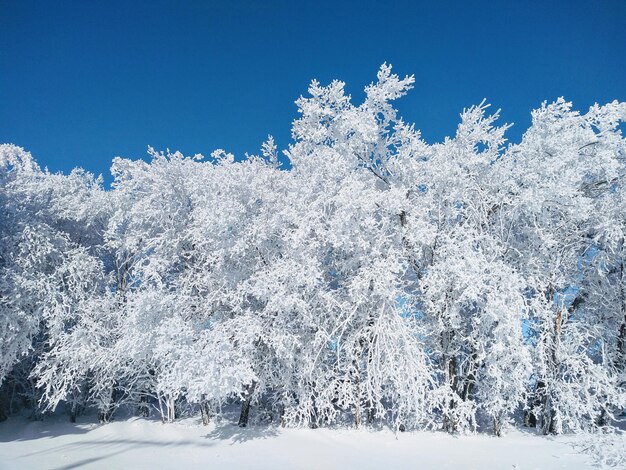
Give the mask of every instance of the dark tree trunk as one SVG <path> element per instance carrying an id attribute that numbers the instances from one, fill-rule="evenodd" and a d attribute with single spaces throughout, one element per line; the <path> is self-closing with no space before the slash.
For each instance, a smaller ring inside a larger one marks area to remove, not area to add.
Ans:
<path id="1" fill-rule="evenodd" d="M 355 389 L 353 406 L 354 408 L 354 427 L 359 428 L 361 424 L 361 400 L 360 373 L 357 361 L 353 361 L 352 381 L 354 385 L 354 391 Z"/>
<path id="2" fill-rule="evenodd" d="M 524 426 L 527 427 L 531 427 L 535 428 L 537 423 L 537 421 L 536 416 L 532 410 L 526 410 L 524 413 Z"/>
<path id="3" fill-rule="evenodd" d="M 317 429 L 319 426 L 318 421 L 317 410 L 313 409 L 311 412 L 309 420 L 309 428 L 312 429 Z"/>
<path id="4" fill-rule="evenodd" d="M 617 356 L 616 365 L 619 370 L 623 370 L 626 366 L 626 313 L 620 326 L 618 338 L 617 343 Z M 624 309 L 626 312 L 626 305 Z"/>
<path id="5" fill-rule="evenodd" d="M 556 413 L 548 395 L 545 384 L 541 382 L 542 387 L 539 389 L 540 393 L 538 398 L 540 403 L 541 415 L 541 425 L 542 431 L 544 435 L 555 434 L 555 430 L 556 420 L 555 422 Z"/>
<path id="6" fill-rule="evenodd" d="M 370 400 L 367 405 L 367 424 L 371 426 L 374 422 L 376 418 L 376 410 Z"/>
<path id="7" fill-rule="evenodd" d="M 533 395 L 530 409 L 524 412 L 524 426 L 529 427 L 537 427 L 540 418 L 540 421 L 543 434 L 556 434 L 556 413 L 549 399 L 546 385 L 543 380 L 539 380 L 536 385 Z M 537 411 L 539 410 L 539 417 Z"/>
<path id="8" fill-rule="evenodd" d="M 618 333 L 617 344 L 617 349 L 615 357 L 615 364 L 618 371 L 623 371 L 626 367 L 626 271 L 623 257 L 620 266 L 620 304 L 622 320 Z M 622 239 L 622 247 L 624 243 Z"/>
<path id="9" fill-rule="evenodd" d="M 244 390 L 244 398 L 242 402 L 240 415 L 238 425 L 240 427 L 247 427 L 249 420 L 249 415 L 251 403 L 252 396 L 256 383 L 254 382 L 251 384 L 245 385 Z"/>
<path id="10" fill-rule="evenodd" d="M 281 404 L 279 408 L 279 417 L 280 425 L 283 429 L 286 425 L 285 418 L 285 405 L 283 404 Z"/>
<path id="11" fill-rule="evenodd" d="M 319 419 L 318 410 L 316 404 L 316 395 L 315 390 L 311 392 L 312 407 L 309 419 L 309 428 L 313 429 L 317 429 L 319 426 Z M 315 383 L 312 384 L 312 390 L 315 386 Z"/>
<path id="12" fill-rule="evenodd" d="M 150 413 L 150 410 L 148 404 L 148 397 L 146 393 L 142 392 L 140 395 L 140 402 L 138 408 L 138 415 L 145 418 L 149 417 Z"/>
<path id="13" fill-rule="evenodd" d="M 98 419 L 101 424 L 104 424 L 109 422 L 110 420 L 110 413 L 107 411 L 100 411 L 98 414 Z"/>
<path id="14" fill-rule="evenodd" d="M 70 423 L 76 423 L 76 421 L 78 413 L 78 404 L 75 402 L 73 402 L 70 411 L 70 418 L 69 416 Z"/>
<path id="15" fill-rule="evenodd" d="M 0 422 L 5 421 L 8 417 L 8 401 L 6 397 L 6 395 L 2 389 L 0 389 Z"/>
<path id="16" fill-rule="evenodd" d="M 201 401 L 200 405 L 202 420 L 203 425 L 207 426 L 210 422 L 211 415 L 211 411 L 209 402 L 204 397 Z"/>
<path id="17" fill-rule="evenodd" d="M 251 399 L 252 398 L 248 397 L 243 400 L 239 419 L 238 424 L 239 427 L 247 427 L 249 419 L 249 414 L 251 402 Z"/>
<path id="18" fill-rule="evenodd" d="M 463 386 L 461 394 L 462 401 L 466 401 L 472 399 L 472 396 L 476 380 L 476 371 L 478 367 L 477 361 L 478 355 L 475 351 L 471 356 L 468 371 L 466 376 L 463 380 Z"/>
<path id="19" fill-rule="evenodd" d="M 597 418 L 595 422 L 596 426 L 600 427 L 604 427 L 608 424 L 608 420 L 607 411 L 603 409 L 600 414 Z"/>
<path id="20" fill-rule="evenodd" d="M 443 332 L 441 339 L 442 349 L 444 352 L 442 359 L 443 367 L 446 377 L 446 381 L 452 391 L 456 394 L 458 389 L 457 364 L 457 360 L 456 356 L 451 356 L 445 353 L 445 352 L 450 350 L 450 346 L 454 336 L 454 332 L 450 330 Z M 450 416 L 445 414 L 443 421 L 443 426 L 444 430 L 450 433 L 455 433 L 459 424 Z M 453 397 L 448 404 L 450 410 L 454 410 L 456 407 L 456 401 Z"/>
<path id="21" fill-rule="evenodd" d="M 501 437 L 502 427 L 502 419 L 499 417 L 494 417 L 493 422 L 493 431 L 495 436 L 500 437 Z"/>
<path id="22" fill-rule="evenodd" d="M 448 376 L 448 382 L 455 393 L 456 391 L 456 357 L 443 358 L 444 360 Z M 458 423 L 453 419 L 449 416 L 445 416 L 443 425 L 445 430 L 450 433 L 456 432 L 458 427 Z M 454 410 L 456 407 L 456 400 L 451 398 L 449 405 L 449 409 Z"/>
<path id="23" fill-rule="evenodd" d="M 527 427 L 537 427 L 537 419 L 536 410 L 542 405 L 543 397 L 545 394 L 545 384 L 543 381 L 539 380 L 536 385 L 532 395 L 530 404 L 530 408 L 524 412 L 524 425 Z"/>

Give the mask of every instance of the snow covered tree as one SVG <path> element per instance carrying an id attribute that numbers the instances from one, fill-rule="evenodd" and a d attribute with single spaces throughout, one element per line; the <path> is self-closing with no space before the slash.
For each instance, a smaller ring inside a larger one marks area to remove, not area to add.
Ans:
<path id="1" fill-rule="evenodd" d="M 511 191 L 519 202 L 511 222 L 511 242 L 516 264 L 529 283 L 529 296 L 532 304 L 529 331 L 534 343 L 535 383 L 531 409 L 528 414 L 530 425 L 538 420 L 544 433 L 590 428 L 597 417 L 606 413 L 614 406 L 623 407 L 624 390 L 618 387 L 614 364 L 607 355 L 615 347 L 618 330 L 613 321 L 606 321 L 610 315 L 598 290 L 599 245 L 614 237 L 619 225 L 615 220 L 608 220 L 603 211 L 617 189 L 615 185 L 623 173 L 624 144 L 617 126 L 624 117 L 624 105 L 614 102 L 603 107 L 595 106 L 585 116 L 571 110 L 571 104 L 562 99 L 533 112 L 533 123 L 520 144 L 512 147 L 507 151 L 508 183 Z"/>
<path id="2" fill-rule="evenodd" d="M 72 420 L 86 406 L 96 410 L 105 423 L 119 407 L 146 417 L 156 409 L 164 422 L 199 410 L 205 424 L 225 405 L 240 406 L 238 425 L 275 420 L 284 425 L 387 425 L 395 430 L 436 428 L 458 433 L 489 429 L 498 436 L 523 408 L 527 424 L 548 432 L 610 430 L 626 406 L 626 296 L 624 194 L 626 144 L 619 127 L 626 117 L 626 105 L 615 102 L 578 114 L 562 99 L 533 112 L 533 123 L 519 144 L 505 146 L 507 125 L 497 125 L 498 113 L 490 114 L 484 102 L 463 111 L 455 136 L 432 145 L 399 116 L 392 103 L 412 89 L 414 77 L 400 77 L 385 63 L 356 105 L 339 80 L 324 86 L 313 80 L 308 96 L 297 99 L 299 115 L 292 127 L 293 141 L 284 153 L 290 164 L 282 168 L 276 144 L 271 136 L 261 147 L 261 154 L 240 160 L 220 149 L 207 158 L 149 149 L 149 161 L 115 158 L 112 168 L 115 183 L 106 191 L 100 180 L 79 169 L 65 176 L 41 170 L 25 150 L 8 144 L 0 147 L 0 419 L 19 397 L 36 410 L 68 407 Z"/>

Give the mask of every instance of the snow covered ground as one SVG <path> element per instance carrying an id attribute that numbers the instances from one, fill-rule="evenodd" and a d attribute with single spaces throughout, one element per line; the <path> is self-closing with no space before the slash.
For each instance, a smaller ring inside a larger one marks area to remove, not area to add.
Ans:
<path id="1" fill-rule="evenodd" d="M 202 427 L 195 418 L 168 424 L 142 419 L 132 419 L 101 425 L 89 423 L 85 420 L 76 424 L 58 421 L 29 421 L 19 417 L 0 423 L 0 469 L 133 469 L 257 468 L 286 469 L 343 469 L 347 468 L 374 469 L 584 469 L 596 468 L 591 457 L 580 453 L 581 439 L 570 436 L 544 437 L 515 430 L 500 438 L 483 435 L 455 437 L 442 433 L 404 433 L 396 435 L 389 431 L 316 429 L 279 429 L 271 427 L 255 427 L 241 429 L 230 423 Z"/>

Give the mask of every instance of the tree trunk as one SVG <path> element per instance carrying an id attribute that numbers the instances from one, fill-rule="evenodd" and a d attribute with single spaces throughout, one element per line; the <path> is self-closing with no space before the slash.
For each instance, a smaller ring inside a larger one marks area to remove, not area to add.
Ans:
<path id="1" fill-rule="evenodd" d="M 286 426 L 285 417 L 285 405 L 283 404 L 281 404 L 279 408 L 279 417 L 280 427 L 284 428 Z"/>
<path id="2" fill-rule="evenodd" d="M 539 422 L 538 418 L 540 418 L 540 423 L 543 435 L 554 434 L 556 430 L 556 411 L 552 402 L 548 388 L 557 375 L 558 363 L 558 347 L 564 312 L 562 308 L 559 308 L 553 323 L 544 320 L 543 327 L 543 336 L 542 340 L 545 346 L 547 353 L 544 376 L 538 379 L 534 395 L 532 408 L 525 417 L 525 424 L 532 427 L 536 427 Z M 551 284 L 546 290 L 544 295 L 547 302 L 551 305 L 554 303 L 555 288 Z M 583 299 L 575 299 L 570 308 L 575 308 Z M 537 416 L 537 410 L 539 410 L 539 416 Z"/>
<path id="3" fill-rule="evenodd" d="M 618 371 L 623 371 L 626 367 L 626 270 L 622 253 L 622 259 L 620 265 L 620 305 L 622 321 L 619 330 L 617 341 L 617 349 L 615 357 L 615 365 Z M 623 254 L 623 250 L 624 240 L 621 241 L 622 249 Z"/>
<path id="4" fill-rule="evenodd" d="M 206 426 L 210 423 L 211 414 L 210 409 L 210 405 L 208 401 L 205 397 L 203 397 L 200 404 L 201 413 L 202 421 L 203 425 Z"/>
<path id="5" fill-rule="evenodd" d="M 238 427 L 247 427 L 249 419 L 249 415 L 251 403 L 252 395 L 257 382 L 253 382 L 252 384 L 248 384 L 244 386 L 244 398 L 242 402 L 240 415 L 238 423 Z"/>
<path id="6" fill-rule="evenodd" d="M 104 424 L 110 422 L 114 409 L 114 405 L 117 397 L 115 384 L 111 387 L 109 400 L 105 403 L 101 403 L 101 408 L 98 415 L 99 422 Z"/>
<path id="7" fill-rule="evenodd" d="M 360 376 L 360 372 L 358 364 L 355 359 L 352 364 L 353 365 L 352 374 L 352 381 L 354 385 L 354 394 L 353 396 L 354 400 L 353 405 L 354 411 L 354 427 L 359 428 L 361 424 L 361 395 Z"/>
<path id="8" fill-rule="evenodd" d="M 368 399 L 367 408 L 367 414 L 366 412 L 367 418 L 367 424 L 371 426 L 374 422 L 376 417 L 376 410 L 371 401 L 369 400 Z"/>
<path id="9" fill-rule="evenodd" d="M 149 417 L 150 413 L 150 410 L 148 404 L 148 397 L 146 393 L 142 392 L 140 395 L 140 402 L 138 408 L 138 415 L 145 418 Z"/>
<path id="10" fill-rule="evenodd" d="M 8 411 L 7 413 L 8 405 L 8 401 L 4 392 L 4 390 L 0 389 L 0 422 L 4 421 L 9 418 L 8 417 Z"/>
<path id="11" fill-rule="evenodd" d="M 311 394 L 312 407 L 310 412 L 309 421 L 309 428 L 313 429 L 317 429 L 319 426 L 319 417 L 317 408 L 316 403 L 316 396 L 314 391 L 312 391 Z"/>
<path id="12" fill-rule="evenodd" d="M 73 402 L 71 406 L 70 412 L 70 416 L 69 421 L 70 419 L 70 423 L 76 423 L 77 416 L 78 412 L 77 407 L 78 409 L 78 406 L 76 402 Z"/>
<path id="13" fill-rule="evenodd" d="M 544 409 L 542 413 L 542 431 L 544 435 L 552 434 L 556 434 L 556 413 L 551 404 L 550 400 L 546 400 Z"/>
<path id="14" fill-rule="evenodd" d="M 501 437 L 502 427 L 502 421 L 501 417 L 498 416 L 493 418 L 493 431 L 495 436 L 500 437 Z"/>
<path id="15" fill-rule="evenodd" d="M 456 357 L 452 356 L 453 357 L 444 356 L 444 366 L 446 373 L 446 381 L 455 395 L 456 393 Z M 456 432 L 459 424 L 448 413 L 444 417 L 443 427 L 447 432 L 452 433 Z M 456 402 L 454 398 L 449 401 L 449 409 L 453 411 L 456 407 Z"/>
<path id="16" fill-rule="evenodd" d="M 243 400 L 239 419 L 238 424 L 239 427 L 247 427 L 249 419 L 249 413 L 250 409 L 251 399 L 252 398 L 248 397 Z"/>
<path id="17" fill-rule="evenodd" d="M 548 365 L 553 378 L 555 376 L 558 368 L 558 348 L 563 320 L 563 310 L 559 309 L 555 318 L 552 339 L 550 346 L 550 360 Z M 556 433 L 556 411 L 548 393 L 545 393 L 543 397 L 542 418 L 542 430 L 544 435 Z"/>
<path id="18" fill-rule="evenodd" d="M 167 400 L 167 421 L 171 423 L 175 421 L 177 416 L 176 411 L 176 401 L 173 397 L 169 396 Z"/>
<path id="19" fill-rule="evenodd" d="M 456 357 L 448 354 L 454 335 L 454 331 L 450 330 L 444 330 L 441 335 L 441 344 L 443 353 L 442 360 L 442 364 L 445 376 L 446 384 L 449 386 L 452 393 L 457 394 L 457 362 Z M 445 413 L 443 421 L 443 427 L 447 432 L 452 433 L 456 432 L 458 425 L 455 419 L 451 416 L 452 412 L 456 407 L 456 401 L 453 397 L 448 404 L 449 410 L 451 412 Z"/>
<path id="20" fill-rule="evenodd" d="M 478 367 L 477 361 L 478 355 L 475 351 L 471 356 L 469 364 L 468 371 L 466 376 L 463 380 L 463 386 L 461 394 L 462 401 L 466 401 L 472 398 L 472 395 L 476 380 L 476 371 Z"/>
<path id="21" fill-rule="evenodd" d="M 536 411 L 542 403 L 542 399 L 545 392 L 545 385 L 543 381 L 539 380 L 536 385 L 532 395 L 530 404 L 530 408 L 524 412 L 524 426 L 533 428 L 537 426 L 537 418 Z"/>

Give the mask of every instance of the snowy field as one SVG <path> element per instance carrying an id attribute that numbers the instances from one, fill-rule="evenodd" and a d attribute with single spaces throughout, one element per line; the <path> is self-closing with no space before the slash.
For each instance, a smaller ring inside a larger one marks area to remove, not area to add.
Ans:
<path id="1" fill-rule="evenodd" d="M 544 437 L 515 430 L 500 438 L 482 435 L 456 437 L 441 433 L 403 433 L 396 435 L 388 431 L 309 429 L 281 429 L 264 427 L 241 429 L 229 423 L 202 427 L 195 418 L 164 425 L 159 422 L 142 419 L 132 419 L 101 425 L 85 422 L 74 424 L 63 422 L 36 422 L 15 418 L 0 424 L 0 469 L 73 469 L 78 468 L 101 469 L 193 469 L 198 468 L 337 469 L 349 468 L 370 469 L 568 469 L 585 469 L 598 468 L 591 457 L 581 453 L 582 438 L 573 436 Z"/>

